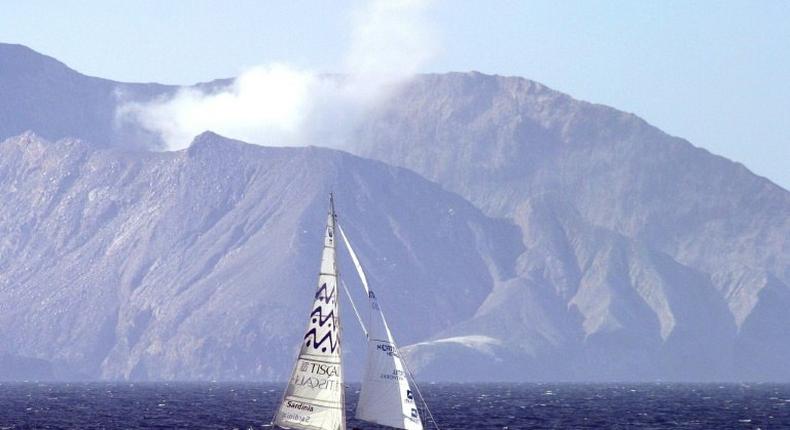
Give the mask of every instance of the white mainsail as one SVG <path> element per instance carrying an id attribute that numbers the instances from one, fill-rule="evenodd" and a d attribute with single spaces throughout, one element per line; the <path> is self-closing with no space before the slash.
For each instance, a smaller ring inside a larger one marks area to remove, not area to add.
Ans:
<path id="1" fill-rule="evenodd" d="M 335 249 L 335 226 L 336 222 L 333 199 L 330 195 L 330 210 L 327 224 L 318 285 L 306 332 L 292 375 L 273 423 L 278 426 L 286 428 L 312 430 L 345 430 L 344 389 L 341 362 L 338 280 Z"/>
<path id="2" fill-rule="evenodd" d="M 423 429 L 414 394 L 409 384 L 407 372 L 391 332 L 374 293 L 369 286 L 363 269 L 341 226 L 337 226 L 369 298 L 371 315 L 367 328 L 368 341 L 367 364 L 355 415 L 357 419 L 392 427 L 410 430 L 419 430 Z"/>

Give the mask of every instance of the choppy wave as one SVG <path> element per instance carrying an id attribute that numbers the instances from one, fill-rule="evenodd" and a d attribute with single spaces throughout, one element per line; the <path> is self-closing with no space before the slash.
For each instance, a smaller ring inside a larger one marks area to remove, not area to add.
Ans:
<path id="1" fill-rule="evenodd" d="M 763 429 L 790 428 L 790 385 L 761 384 L 483 384 L 434 384 L 423 387 L 423 392 L 441 429 Z M 242 429 L 267 427 L 281 395 L 282 384 L 218 383 L 100 383 L 66 384 L 0 383 L 0 429 L 52 428 L 111 429 L 177 428 Z M 352 418 L 359 387 L 352 385 L 347 390 L 348 416 Z M 351 420 L 348 428 L 373 429 L 378 427 Z"/>

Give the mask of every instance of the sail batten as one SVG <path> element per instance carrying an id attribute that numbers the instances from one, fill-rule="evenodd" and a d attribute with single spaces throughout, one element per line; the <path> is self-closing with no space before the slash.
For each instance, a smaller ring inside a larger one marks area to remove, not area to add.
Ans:
<path id="1" fill-rule="evenodd" d="M 330 196 L 330 209 L 324 239 L 324 243 L 317 287 L 307 326 L 296 362 L 282 400 L 272 423 L 283 428 L 309 430 L 345 430 L 344 391 L 340 341 L 338 275 L 336 263 L 335 242 L 335 227 L 336 223 L 333 200 Z"/>

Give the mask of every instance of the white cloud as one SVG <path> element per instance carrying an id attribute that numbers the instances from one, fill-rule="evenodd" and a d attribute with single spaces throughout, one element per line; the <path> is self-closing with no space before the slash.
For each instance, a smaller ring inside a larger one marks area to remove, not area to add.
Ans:
<path id="1" fill-rule="evenodd" d="M 126 103 L 118 106 L 117 115 L 121 121 L 132 121 L 160 136 L 170 150 L 186 148 L 196 134 L 210 130 L 226 136 L 257 144 L 280 146 L 313 144 L 323 146 L 343 146 L 350 131 L 369 107 L 387 97 L 396 85 L 416 73 L 435 54 L 438 44 L 426 17 L 428 2 L 419 0 L 374 0 L 354 15 L 350 46 L 343 62 L 345 69 L 342 77 L 321 76 L 312 71 L 300 70 L 286 64 L 273 64 L 257 66 L 245 71 L 228 86 L 214 91 L 186 88 L 167 98 L 144 103 Z"/>

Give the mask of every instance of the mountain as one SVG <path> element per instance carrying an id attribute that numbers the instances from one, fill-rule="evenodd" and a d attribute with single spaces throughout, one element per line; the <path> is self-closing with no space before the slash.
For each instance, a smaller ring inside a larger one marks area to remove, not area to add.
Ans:
<path id="1" fill-rule="evenodd" d="M 336 191 L 341 222 L 356 243 L 374 285 L 387 285 L 378 293 L 389 312 L 393 328 L 406 343 L 469 318 L 492 287 L 496 263 L 520 253 L 512 224 L 487 218 L 469 203 L 408 171 L 324 148 L 266 148 L 231 141 L 209 133 L 199 136 L 188 150 L 169 153 L 133 152 L 94 148 L 78 139 L 49 142 L 29 133 L 0 143 L 1 235 L 0 255 L 0 344 L 17 354 L 43 359 L 83 377 L 114 379 L 269 379 L 285 375 L 290 368 L 315 286 L 329 190 Z M 362 335 L 352 318 L 346 318 L 347 352 L 353 367 L 361 365 Z M 343 260 L 351 288 L 353 265 Z"/>
<path id="2" fill-rule="evenodd" d="M 261 148 L 204 133 L 187 150 L 174 153 L 146 152 L 158 144 L 155 138 L 129 124 L 114 123 L 114 108 L 120 100 L 148 100 L 175 92 L 179 87 L 119 83 L 84 76 L 22 46 L 0 45 L 0 139 L 12 137 L 0 145 L 0 350 L 44 374 L 113 379 L 284 379 L 304 314 L 305 298 L 290 288 L 312 289 L 315 273 L 303 269 L 316 264 L 327 191 L 335 188 L 347 228 L 381 292 L 395 332 L 420 378 L 439 380 L 790 380 L 784 357 L 790 355 L 790 193 L 744 167 L 664 133 L 634 115 L 577 100 L 527 79 L 468 73 L 417 76 L 372 110 L 355 132 L 347 153 L 317 148 Z M 348 317 L 345 354 L 358 355 L 360 334 Z M 229 83 L 221 80 L 199 85 L 216 87 Z"/>
<path id="3" fill-rule="evenodd" d="M 0 139 L 18 135 L 28 130 L 34 130 L 42 137 L 53 140 L 71 137 L 76 137 L 90 141 L 95 145 L 135 147 L 142 142 L 149 142 L 155 138 L 143 130 L 115 122 L 115 107 L 119 101 L 147 100 L 174 91 L 176 87 L 154 84 L 126 84 L 79 74 L 62 63 L 50 57 L 42 55 L 24 46 L 0 43 L 0 94 L 2 98 L 0 104 Z"/>
<path id="4" fill-rule="evenodd" d="M 677 357 L 668 362 L 688 366 L 688 359 L 699 360 L 697 371 L 676 373 L 674 377 L 692 378 L 728 361 L 724 371 L 712 374 L 761 379 L 790 378 L 790 369 L 783 363 L 790 347 L 790 279 L 790 193 L 739 165 L 664 133 L 635 116 L 611 108 L 579 101 L 530 80 L 470 73 L 422 76 L 409 83 L 391 100 L 372 113 L 357 134 L 353 152 L 413 170 L 464 196 L 490 216 L 507 218 L 519 225 L 526 250 L 516 267 L 519 283 L 494 291 L 478 312 L 479 325 L 469 322 L 448 334 L 484 332 L 494 318 L 504 327 L 542 327 L 546 320 L 559 319 L 549 332 L 537 333 L 538 343 L 565 344 L 567 332 L 575 333 L 584 358 L 593 350 L 612 351 L 601 363 L 623 363 L 623 354 L 610 346 L 622 347 L 638 339 L 628 350 L 653 355 L 656 349 Z M 644 377 L 658 378 L 670 371 L 640 356 L 626 362 L 627 372 L 601 368 L 592 374 L 618 378 L 645 371 Z M 535 321 L 535 315 L 553 308 L 552 316 Z M 527 319 L 502 322 L 521 312 Z M 513 307 L 516 299 L 524 301 L 522 307 Z"/>

